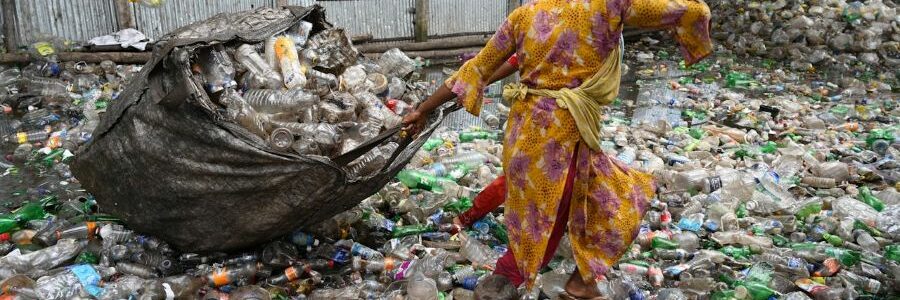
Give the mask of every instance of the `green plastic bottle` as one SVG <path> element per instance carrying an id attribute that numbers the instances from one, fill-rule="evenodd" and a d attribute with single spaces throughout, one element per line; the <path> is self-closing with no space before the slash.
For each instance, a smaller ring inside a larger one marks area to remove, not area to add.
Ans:
<path id="1" fill-rule="evenodd" d="M 874 196 L 869 188 L 864 186 L 859 189 L 859 193 L 858 200 L 862 201 L 880 213 L 884 208 L 884 204 L 881 200 Z"/>
<path id="2" fill-rule="evenodd" d="M 703 129 L 697 128 L 693 128 L 689 129 L 689 135 L 694 138 L 697 139 L 702 139 L 703 137 L 706 133 Z"/>
<path id="3" fill-rule="evenodd" d="M 452 181 L 445 178 L 439 178 L 423 172 L 415 170 L 404 170 L 397 174 L 397 179 L 406 186 L 411 189 L 418 189 L 436 192 L 441 192 L 442 190 L 440 183 L 443 181 Z"/>
<path id="4" fill-rule="evenodd" d="M 861 254 L 859 252 L 842 248 L 832 247 L 826 247 L 825 250 L 825 254 L 829 256 L 837 259 L 843 265 L 848 266 L 852 266 L 860 262 L 861 258 Z"/>
<path id="5" fill-rule="evenodd" d="M 99 262 L 99 258 L 94 254 L 90 252 L 83 252 L 77 256 L 75 260 L 76 264 L 96 264 Z"/>
<path id="6" fill-rule="evenodd" d="M 853 225 L 854 229 L 858 229 L 863 230 L 867 232 L 874 237 L 880 237 L 884 234 L 881 231 L 857 219 L 858 220 L 854 220 L 854 224 Z"/>
<path id="7" fill-rule="evenodd" d="M 752 86 L 755 82 L 749 74 L 738 72 L 732 72 L 726 75 L 726 88 L 748 88 Z"/>
<path id="8" fill-rule="evenodd" d="M 743 300 L 747 299 L 758 300 L 766 300 L 777 293 L 767 286 L 767 282 L 751 280 L 738 280 L 727 275 L 723 274 L 719 276 L 720 281 L 726 283 L 730 287 L 735 289 L 733 291 L 729 291 L 719 297 L 725 297 L 720 299 L 736 299 Z"/>
<path id="9" fill-rule="evenodd" d="M 760 148 L 760 152 L 767 154 L 772 154 L 776 152 L 777 150 L 777 143 L 770 141 L 764 145 Z"/>
<path id="10" fill-rule="evenodd" d="M 675 242 L 665 238 L 661 237 L 654 237 L 651 241 L 651 248 L 656 249 L 661 249 L 674 250 L 678 248 L 678 244 Z"/>
<path id="11" fill-rule="evenodd" d="M 509 242 L 508 236 L 508 232 L 505 226 L 505 225 L 497 223 L 498 222 L 490 222 L 491 232 L 500 242 L 504 244 L 508 244 Z"/>
<path id="12" fill-rule="evenodd" d="M 479 131 L 475 131 L 473 132 L 463 132 L 459 134 L 459 138 L 460 142 L 471 142 L 475 140 L 500 140 L 500 136 L 497 132 Z"/>
<path id="13" fill-rule="evenodd" d="M 735 298 L 735 291 L 733 290 L 721 290 L 723 291 L 718 291 L 712 294 L 712 295 L 710 299 L 713 300 L 737 300 L 737 298 Z"/>
<path id="14" fill-rule="evenodd" d="M 46 216 L 43 206 L 38 200 L 33 202 L 29 202 L 12 212 L 12 213 L 0 216 L 0 233 L 5 233 L 13 231 L 18 225 L 26 222 L 45 218 Z"/>
<path id="15" fill-rule="evenodd" d="M 772 289 L 768 287 L 766 283 L 758 282 L 742 282 L 735 289 L 735 297 L 739 299 L 766 300 L 775 295 L 776 292 Z"/>
<path id="16" fill-rule="evenodd" d="M 427 151 L 431 151 L 438 148 L 439 147 L 445 143 L 442 139 L 434 138 L 430 138 L 432 139 L 428 139 L 423 145 L 422 148 Z"/>
<path id="17" fill-rule="evenodd" d="M 900 263 L 900 244 L 895 244 L 893 245 L 889 245 L 884 247 L 884 252 L 883 257 L 886 259 L 894 261 Z"/>
<path id="18" fill-rule="evenodd" d="M 466 197 L 462 197 L 455 201 L 453 201 L 445 205 L 443 208 L 444 211 L 458 214 L 468 210 L 473 206 L 472 200 Z"/>
<path id="19" fill-rule="evenodd" d="M 886 140 L 890 142 L 894 142 L 895 138 L 891 130 L 883 129 L 875 129 L 870 131 L 866 139 L 866 144 L 871 148 L 875 141 L 880 140 Z"/>
<path id="20" fill-rule="evenodd" d="M 9 215 L 5 215 L 1 217 L 0 218 L 0 233 L 7 233 L 12 231 L 16 228 L 18 227 L 18 223 L 13 217 Z"/>
<path id="21" fill-rule="evenodd" d="M 727 246 L 719 250 L 719 251 L 730 257 L 737 259 L 745 259 L 749 258 L 752 254 L 750 248 L 742 248 L 730 246 Z"/>
<path id="22" fill-rule="evenodd" d="M 392 234 L 392 238 L 400 238 L 412 235 L 416 235 L 431 232 L 433 232 L 437 229 L 432 226 L 427 225 L 423 224 L 416 224 L 418 225 L 397 226 L 393 229 Z"/>
<path id="23" fill-rule="evenodd" d="M 839 247 L 843 245 L 844 241 L 838 236 L 826 233 L 823 234 L 823 239 L 830 244 L 836 247 Z"/>
<path id="24" fill-rule="evenodd" d="M 739 218 L 744 218 L 748 216 L 748 211 L 745 204 L 742 201 L 738 206 L 735 212 L 736 217 Z"/>
<path id="25" fill-rule="evenodd" d="M 46 213 L 41 202 L 37 201 L 34 202 L 30 202 L 19 208 L 13 212 L 13 216 L 18 222 L 22 223 L 34 220 L 42 219 L 46 217 Z"/>
<path id="26" fill-rule="evenodd" d="M 791 244 L 790 240 L 781 235 L 777 234 L 771 236 L 774 245 L 780 247 L 785 247 Z"/>
<path id="27" fill-rule="evenodd" d="M 798 220 L 805 220 L 809 215 L 817 214 L 822 211 L 822 202 L 813 202 L 807 204 L 799 209 L 795 215 Z"/>

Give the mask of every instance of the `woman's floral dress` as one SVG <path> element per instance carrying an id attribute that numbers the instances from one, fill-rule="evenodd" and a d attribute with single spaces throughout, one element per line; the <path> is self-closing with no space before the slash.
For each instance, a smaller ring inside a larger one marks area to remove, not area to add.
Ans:
<path id="1" fill-rule="evenodd" d="M 559 108 L 555 99 L 529 95 L 526 100 L 513 103 L 505 135 L 503 161 L 508 183 L 508 193 L 505 218 L 509 233 L 510 246 L 528 286 L 532 286 L 545 253 L 550 233 L 557 219 L 557 212 L 568 176 L 575 176 L 570 205 L 568 231 L 581 275 L 588 283 L 601 278 L 621 256 L 636 236 L 649 199 L 654 197 L 655 189 L 652 178 L 647 174 L 629 169 L 623 164 L 599 151 L 593 151 L 583 143 L 573 118 L 567 110 Z M 710 11 L 704 2 L 692 0 L 537 0 L 515 10 L 502 25 L 483 50 L 446 82 L 463 106 L 472 114 L 480 114 L 485 80 L 514 52 L 519 56 L 521 81 L 530 88 L 547 89 L 574 88 L 597 71 L 610 52 L 619 45 L 623 25 L 672 29 L 687 63 L 692 64 L 712 53 L 709 31 Z"/>

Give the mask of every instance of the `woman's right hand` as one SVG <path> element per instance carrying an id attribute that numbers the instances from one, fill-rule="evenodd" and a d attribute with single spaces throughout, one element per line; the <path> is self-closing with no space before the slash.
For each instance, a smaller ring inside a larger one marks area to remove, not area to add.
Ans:
<path id="1" fill-rule="evenodd" d="M 401 124 L 405 125 L 403 130 L 407 132 L 410 136 L 414 136 L 423 130 L 427 119 L 425 114 L 421 113 L 419 110 L 415 110 L 404 117 Z"/>

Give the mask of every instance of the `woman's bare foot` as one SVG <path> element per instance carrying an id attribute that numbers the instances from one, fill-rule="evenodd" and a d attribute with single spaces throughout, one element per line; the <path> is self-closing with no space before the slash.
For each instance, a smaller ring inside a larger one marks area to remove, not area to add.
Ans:
<path id="1" fill-rule="evenodd" d="M 585 283 L 577 270 L 576 270 L 569 279 L 565 286 L 565 290 L 569 295 L 579 299 L 602 299 L 602 295 L 594 284 L 589 284 Z"/>

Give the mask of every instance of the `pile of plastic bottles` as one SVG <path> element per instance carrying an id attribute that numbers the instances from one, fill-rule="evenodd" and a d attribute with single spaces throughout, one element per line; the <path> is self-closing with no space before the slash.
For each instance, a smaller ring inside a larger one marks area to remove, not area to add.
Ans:
<path id="1" fill-rule="evenodd" d="M 898 13 L 896 4 L 892 1 L 871 0 L 865 1 L 832 0 L 818 1 L 793 0 L 771 1 L 710 1 L 714 15 L 727 17 L 715 17 L 712 32 L 727 48 L 739 55 L 749 54 L 779 60 L 789 61 L 792 69 L 802 71 L 833 68 L 839 72 L 855 69 L 860 62 L 868 66 L 894 70 L 900 65 L 900 38 L 898 28 Z"/>
<path id="2" fill-rule="evenodd" d="M 848 87 L 818 73 L 794 73 L 769 60 L 738 63 L 727 55 L 688 68 L 669 61 L 637 67 L 639 92 L 633 100 L 627 91 L 607 111 L 602 132 L 604 152 L 631 166 L 653 172 L 658 180 L 659 196 L 650 203 L 637 241 L 599 284 L 608 299 L 890 299 L 900 294 L 900 145 L 897 140 L 897 94 L 891 88 Z M 0 201 L 9 198 L 9 213 L 0 215 L 0 293 L 19 299 L 474 299 L 474 289 L 489 276 L 498 258 L 507 251 L 507 236 L 501 206 L 467 228 L 453 226 L 452 219 L 473 206 L 476 195 L 502 172 L 502 105 L 497 115 L 482 115 L 486 128 L 437 131 L 395 181 L 354 208 L 305 231 L 295 233 L 241 253 L 181 253 L 162 241 L 124 228 L 81 190 L 64 165 L 77 145 L 89 139 L 99 113 L 115 96 L 118 84 L 135 67 L 37 62 L 22 69 L 5 69 L 0 74 L 5 113 L 0 117 L 8 156 L 0 161 L 0 189 L 11 183 L 37 183 L 24 189 L 4 189 Z M 400 78 L 416 70 L 399 51 L 387 52 L 379 61 L 343 63 L 339 49 L 316 53 L 330 71 L 340 64 L 347 64 L 341 74 L 298 72 L 308 77 L 304 88 L 288 89 L 277 50 L 272 64 L 266 56 L 268 45 L 236 45 L 233 49 L 215 46 L 198 52 L 196 74 L 226 110 L 254 111 L 267 124 L 338 124 L 352 121 L 362 136 L 390 127 L 370 118 L 379 112 L 392 118 L 417 101 L 392 88 L 410 89 Z M 535 298 L 555 300 L 575 267 L 569 244 L 565 241 L 539 277 Z M 272 141 L 277 128 L 288 128 L 291 142 L 271 144 L 289 147 L 311 140 L 287 127 L 262 127 L 260 137 Z M 223 81 L 203 67 L 207 61 L 236 61 Z M 625 57 L 664 53 L 641 43 Z M 273 38 L 272 47 L 297 47 L 295 36 Z M 354 137 L 332 140 L 330 154 L 339 154 Z M 318 49 L 315 36 L 295 51 L 305 58 L 309 49 Z M 254 95 L 290 94 L 285 103 Z M 248 114 L 232 114 L 234 121 L 253 131 L 241 120 Z M 44 130 L 45 135 L 29 139 L 31 129 Z M 291 121 L 279 121 L 286 110 Z"/>
<path id="3" fill-rule="evenodd" d="M 89 141 L 92 133 L 99 123 L 101 115 L 117 96 L 127 80 L 142 69 L 138 65 L 118 65 L 110 61 L 94 64 L 79 62 L 58 62 L 53 44 L 48 43 L 40 47 L 45 56 L 35 56 L 39 59 L 24 66 L 0 66 L 0 149 L 5 157 L 0 162 L 1 176 L 17 176 L 23 166 L 34 167 L 43 183 L 39 186 L 28 186 L 31 181 L 11 180 L 0 181 L 0 190 L 7 191 L 20 198 L 25 197 L 26 189 L 59 192 L 71 191 L 71 187 L 64 186 L 72 176 L 67 165 L 59 162 L 70 160 L 79 146 Z M 39 192 L 31 192 L 29 197 L 40 197 Z"/>
<path id="4" fill-rule="evenodd" d="M 245 44 L 228 47 L 217 45 L 198 50 L 192 69 L 213 100 L 220 105 L 226 119 L 241 125 L 253 134 L 267 141 L 274 150 L 290 151 L 303 155 L 316 155 L 334 157 L 352 150 L 386 130 L 398 126 L 403 116 L 427 96 L 426 85 L 422 83 L 408 83 L 406 79 L 414 77 L 420 63 L 408 57 L 398 49 L 389 50 L 374 61 L 360 57 L 341 29 L 328 29 L 310 36 L 313 24 L 303 21 L 281 35 L 271 37 L 259 45 Z M 397 145 L 391 142 L 348 166 L 352 175 L 365 175 L 381 168 Z"/>

